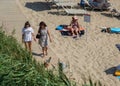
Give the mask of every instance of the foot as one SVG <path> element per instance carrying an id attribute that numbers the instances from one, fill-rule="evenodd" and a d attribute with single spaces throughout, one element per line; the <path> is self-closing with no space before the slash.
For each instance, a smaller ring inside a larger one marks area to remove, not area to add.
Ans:
<path id="1" fill-rule="evenodd" d="M 41 57 L 44 58 L 45 56 L 45 54 L 42 54 Z"/>
<path id="2" fill-rule="evenodd" d="M 76 39 L 77 41 L 79 37 L 79 36 L 77 34 Z"/>
<path id="3" fill-rule="evenodd" d="M 74 35 L 71 37 L 75 38 L 78 36 Z"/>
<path id="4" fill-rule="evenodd" d="M 45 53 L 46 57 L 48 54 L 48 52 L 46 50 Z"/>
<path id="5" fill-rule="evenodd" d="M 73 38 L 78 38 L 78 35 L 74 35 Z"/>

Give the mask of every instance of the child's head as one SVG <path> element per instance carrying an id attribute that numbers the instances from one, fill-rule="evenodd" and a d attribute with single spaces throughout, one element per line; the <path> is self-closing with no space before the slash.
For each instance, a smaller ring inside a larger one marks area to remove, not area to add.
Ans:
<path id="1" fill-rule="evenodd" d="M 27 22 L 25 22 L 24 28 L 32 27 L 31 26 L 29 22 L 28 20 Z"/>
<path id="2" fill-rule="evenodd" d="M 78 20 L 77 16 L 73 16 L 72 19 L 73 21 L 77 21 Z"/>
<path id="3" fill-rule="evenodd" d="M 106 30 L 109 34 L 111 31 L 110 32 L 110 27 L 109 26 Z"/>
<path id="4" fill-rule="evenodd" d="M 41 21 L 39 25 L 41 29 L 42 27 L 43 29 L 48 26 L 44 23 L 46 22 Z"/>

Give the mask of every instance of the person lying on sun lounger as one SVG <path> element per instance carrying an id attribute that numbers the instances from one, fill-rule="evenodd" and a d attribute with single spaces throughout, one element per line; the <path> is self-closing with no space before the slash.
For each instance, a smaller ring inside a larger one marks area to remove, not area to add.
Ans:
<path id="1" fill-rule="evenodd" d="M 115 33 L 120 33 L 120 27 L 105 27 L 100 31 L 102 32 Z"/>

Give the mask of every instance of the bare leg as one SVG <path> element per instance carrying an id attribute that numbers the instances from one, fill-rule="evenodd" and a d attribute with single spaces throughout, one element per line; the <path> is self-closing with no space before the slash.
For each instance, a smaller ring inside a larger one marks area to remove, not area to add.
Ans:
<path id="1" fill-rule="evenodd" d="M 78 28 L 75 28 L 75 33 L 77 36 L 79 31 Z"/>
<path id="2" fill-rule="evenodd" d="M 48 51 L 47 53 L 48 47 L 45 47 L 46 55 L 48 55 Z"/>
<path id="3" fill-rule="evenodd" d="M 74 33 L 74 29 L 72 27 L 71 30 L 72 36 L 76 35 Z"/>
<path id="4" fill-rule="evenodd" d="M 26 50 L 28 50 L 27 43 L 28 42 L 24 42 Z"/>
<path id="5" fill-rule="evenodd" d="M 43 57 L 45 56 L 45 47 L 42 47 Z"/>
<path id="6" fill-rule="evenodd" d="M 32 52 L 31 48 L 32 44 L 31 40 L 29 43 L 28 41 L 28 45 L 30 53 Z"/>

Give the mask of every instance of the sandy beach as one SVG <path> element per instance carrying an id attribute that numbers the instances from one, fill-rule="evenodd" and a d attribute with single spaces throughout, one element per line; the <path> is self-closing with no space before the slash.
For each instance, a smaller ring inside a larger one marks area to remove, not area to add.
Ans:
<path id="1" fill-rule="evenodd" d="M 62 36 L 60 32 L 56 30 L 55 31 L 56 26 L 63 24 L 69 24 L 72 16 L 64 15 L 58 15 L 57 10 L 55 9 L 49 9 L 48 3 L 45 3 L 45 0 L 17 0 L 17 3 L 19 3 L 19 8 L 21 12 L 25 15 L 27 19 L 25 20 L 29 20 L 33 27 L 35 31 L 35 34 L 37 34 L 39 22 L 41 21 L 45 21 L 51 33 L 52 38 L 53 42 L 49 44 L 49 54 L 46 58 L 42 58 L 38 55 L 41 53 L 41 49 L 37 42 L 33 42 L 33 50 L 34 56 L 37 61 L 43 61 L 49 57 L 53 57 L 52 58 L 51 64 L 56 65 L 57 65 L 58 59 L 67 64 L 69 63 L 70 68 L 66 68 L 65 72 L 69 72 L 70 73 L 65 73 L 70 77 L 75 78 L 75 81 L 81 84 L 82 82 L 83 84 L 84 80 L 89 80 L 89 76 L 94 81 L 101 81 L 103 85 L 108 86 L 120 86 L 120 81 L 116 77 L 111 74 L 106 74 L 105 70 L 106 71 L 120 64 L 120 51 L 117 49 L 116 44 L 120 44 L 120 34 L 116 34 L 102 33 L 100 27 L 120 27 L 120 19 L 114 18 L 116 17 L 111 17 L 110 12 L 105 11 L 99 12 L 101 11 L 88 11 L 88 12 L 91 16 L 91 22 L 88 26 L 87 31 L 87 38 L 86 35 L 85 35 L 77 40 L 74 39 L 70 36 Z M 110 1 L 114 7 L 120 10 L 120 0 L 110 0 Z M 86 23 L 84 21 L 84 17 L 85 16 L 77 15 L 80 24 L 84 27 L 86 27 Z M 78 0 L 74 1 L 77 3 L 80 1 Z"/>

